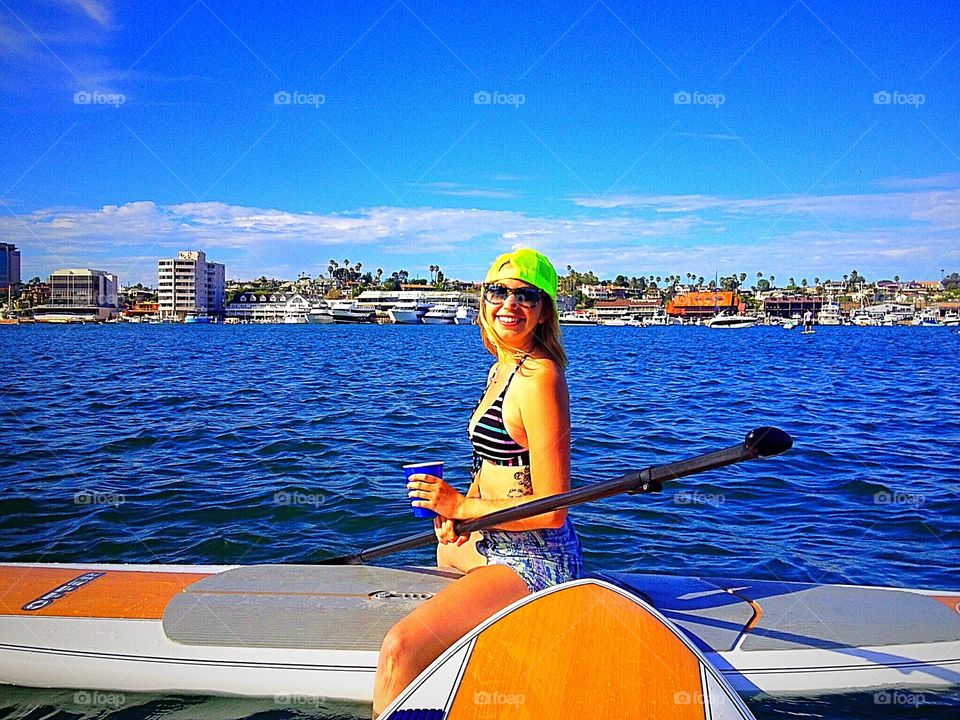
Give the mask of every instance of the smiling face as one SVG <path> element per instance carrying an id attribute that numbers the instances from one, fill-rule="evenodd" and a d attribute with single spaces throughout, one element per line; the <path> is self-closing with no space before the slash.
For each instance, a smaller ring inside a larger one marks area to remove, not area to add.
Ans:
<path id="1" fill-rule="evenodd" d="M 533 307 L 527 307 L 521 304 L 514 293 L 510 293 L 502 303 L 494 303 L 484 298 L 482 304 L 483 324 L 492 329 L 505 345 L 518 350 L 530 350 L 534 343 L 534 332 L 544 320 L 543 311 L 545 304 L 542 299 Z M 520 280 L 500 279 L 496 284 L 512 290 L 520 288 L 533 288 L 533 286 Z"/>

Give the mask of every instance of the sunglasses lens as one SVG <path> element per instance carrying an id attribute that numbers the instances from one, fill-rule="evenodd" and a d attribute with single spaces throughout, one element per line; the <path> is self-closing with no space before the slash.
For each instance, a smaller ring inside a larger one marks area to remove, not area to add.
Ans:
<path id="1" fill-rule="evenodd" d="M 490 285 L 485 290 L 484 296 L 487 301 L 494 304 L 501 304 L 505 302 L 509 293 L 505 287 L 498 285 Z"/>
<path id="2" fill-rule="evenodd" d="M 518 302 L 522 305 L 528 307 L 534 307 L 539 302 L 540 296 L 539 290 L 532 288 L 519 288 L 514 291 Z"/>

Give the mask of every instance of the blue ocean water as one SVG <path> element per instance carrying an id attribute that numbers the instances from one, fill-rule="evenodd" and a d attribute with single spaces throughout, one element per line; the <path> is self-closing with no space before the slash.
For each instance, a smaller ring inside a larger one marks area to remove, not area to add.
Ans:
<path id="1" fill-rule="evenodd" d="M 443 458 L 448 481 L 466 487 L 470 454 L 465 428 L 491 362 L 474 329 L 457 326 L 176 326 L 172 325 L 32 326 L 0 326 L 3 383 L 0 392 L 0 561 L 218 563 L 310 562 L 421 530 L 405 503 L 401 464 Z M 645 328 L 565 328 L 572 408 L 575 485 L 735 444 L 754 426 L 778 425 L 794 436 L 795 448 L 781 458 L 752 462 L 676 481 L 660 495 L 612 498 L 572 510 L 591 569 L 960 589 L 960 497 L 959 335 L 941 328 L 821 328 L 807 336 L 773 327 L 726 332 L 693 327 Z M 757 718 L 956 718 L 960 713 L 957 693 L 925 693 L 921 707 L 880 705 L 873 696 L 750 701 Z M 364 706 L 278 709 L 267 701 L 144 696 L 128 699 L 121 710 L 98 709 L 96 716 L 121 718 L 364 716 Z M 0 718 L 94 716 L 67 692 L 0 688 Z M 428 563 L 430 550 L 389 557 L 385 564 Z"/>

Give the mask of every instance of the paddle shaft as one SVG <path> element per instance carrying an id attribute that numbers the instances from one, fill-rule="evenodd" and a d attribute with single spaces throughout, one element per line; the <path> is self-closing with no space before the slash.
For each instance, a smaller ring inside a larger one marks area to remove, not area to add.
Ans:
<path id="1" fill-rule="evenodd" d="M 462 535 L 557 510 L 623 493 L 633 494 L 659 492 L 663 482 L 761 457 L 770 457 L 784 452 L 792 446 L 792 440 L 787 433 L 775 427 L 763 427 L 752 430 L 740 444 L 687 459 L 628 473 L 617 478 L 588 485 L 562 493 L 533 500 L 480 517 L 454 522 L 454 532 Z M 427 545 L 436 542 L 436 533 L 430 530 L 369 548 L 353 554 L 319 561 L 321 565 L 360 564 L 387 555 Z"/>

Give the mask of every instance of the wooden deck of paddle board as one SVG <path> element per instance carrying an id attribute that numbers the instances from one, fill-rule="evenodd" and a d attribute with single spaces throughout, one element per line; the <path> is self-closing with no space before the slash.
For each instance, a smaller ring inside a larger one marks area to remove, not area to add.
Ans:
<path id="1" fill-rule="evenodd" d="M 130 571 L 117 570 L 101 571 L 89 571 L 66 568 L 7 566 L 0 565 L 0 615 L 141 619 L 160 619 L 169 601 L 191 584 L 208 577 L 209 573 Z"/>

